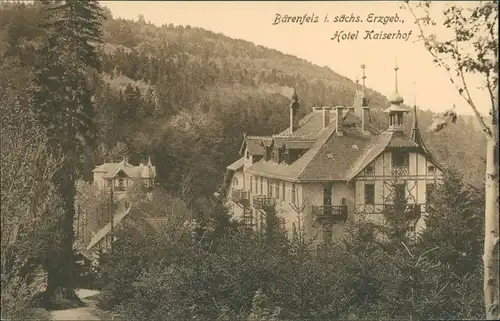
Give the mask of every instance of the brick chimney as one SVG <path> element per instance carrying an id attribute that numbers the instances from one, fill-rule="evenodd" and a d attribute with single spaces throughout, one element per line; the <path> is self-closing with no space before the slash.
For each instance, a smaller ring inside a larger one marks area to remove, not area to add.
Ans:
<path id="1" fill-rule="evenodd" d="M 323 129 L 324 129 L 329 125 L 330 121 L 330 107 L 325 106 L 325 107 L 322 108 L 323 116 Z"/>
<path id="2" fill-rule="evenodd" d="M 343 106 L 337 106 L 335 107 L 336 113 L 336 134 L 340 136 L 344 135 L 343 134 L 342 128 L 343 120 Z"/>
<path id="3" fill-rule="evenodd" d="M 370 110 L 368 106 L 363 106 L 362 109 L 362 130 L 364 135 L 370 135 L 369 127 L 370 117 Z"/>

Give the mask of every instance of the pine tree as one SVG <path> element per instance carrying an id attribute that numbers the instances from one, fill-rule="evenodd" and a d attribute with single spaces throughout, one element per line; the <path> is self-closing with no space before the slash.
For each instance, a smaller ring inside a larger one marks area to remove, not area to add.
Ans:
<path id="1" fill-rule="evenodd" d="M 45 23 L 40 27 L 47 32 L 47 43 L 38 51 L 38 60 L 35 66 L 36 82 L 37 88 L 34 92 L 34 108 L 41 124 L 46 127 L 50 138 L 49 144 L 52 151 L 64 157 L 61 168 L 55 176 L 54 183 L 63 201 L 60 209 L 64 214 L 56 232 L 59 241 L 46 256 L 46 267 L 48 274 L 48 284 L 45 298 L 50 302 L 55 297 L 77 298 L 72 290 L 73 270 L 73 262 L 72 258 L 74 203 L 76 192 L 75 181 L 81 174 L 81 160 L 85 146 L 92 146 L 95 140 L 94 113 L 91 90 L 88 85 L 88 76 L 99 67 L 96 45 L 101 41 L 101 21 L 103 17 L 97 1 L 71 1 L 49 1 L 42 3 L 46 14 Z"/>
<path id="2" fill-rule="evenodd" d="M 484 237 L 482 230 L 484 223 L 484 219 L 480 213 L 485 210 L 482 201 L 485 192 L 476 189 L 469 185 L 464 183 L 457 172 L 453 169 L 446 172 L 443 181 L 436 190 L 427 206 L 426 227 L 420 238 L 418 246 L 424 249 L 439 245 L 439 249 L 430 254 L 433 260 L 445 265 L 452 267 L 455 274 L 462 276 L 472 272 L 480 263 L 481 249 Z"/>

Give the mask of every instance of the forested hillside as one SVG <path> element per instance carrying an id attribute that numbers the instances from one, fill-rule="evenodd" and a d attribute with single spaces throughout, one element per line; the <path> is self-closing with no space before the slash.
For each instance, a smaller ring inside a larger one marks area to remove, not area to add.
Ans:
<path id="1" fill-rule="evenodd" d="M 157 26 L 140 19 L 136 21 L 115 19 L 107 12 L 108 19 L 104 23 L 104 44 L 100 45 L 102 73 L 89 75 L 95 94 L 98 148 L 87 152 L 86 167 L 83 172 L 88 180 L 94 166 L 108 160 L 129 156 L 131 163 L 137 163 L 143 157 L 150 156 L 157 167 L 159 183 L 181 195 L 188 202 L 199 196 L 210 195 L 219 187 L 225 167 L 239 157 L 238 153 L 244 132 L 259 135 L 269 134 L 283 129 L 288 124 L 288 107 L 292 88 L 296 87 L 300 102 L 300 115 L 304 115 L 315 105 L 352 105 L 356 84 L 326 67 L 319 67 L 299 58 L 241 40 L 234 39 L 199 28 L 169 25 Z M 24 84 L 17 89 L 2 82 L 4 93 L 8 97 L 10 91 L 20 90 L 31 78 L 32 65 L 38 59 L 33 53 L 43 34 L 37 26 L 42 17 L 37 5 L 15 5 L 3 4 L 0 14 L 2 78 Z M 433 112 L 420 111 L 419 122 L 429 146 L 443 164 L 455 166 L 470 183 L 481 182 L 484 170 L 482 137 L 473 124 L 462 117 L 450 130 L 430 134 L 425 130 L 432 121 Z M 388 106 L 386 96 L 368 89 L 368 98 L 372 111 L 372 121 L 383 130 L 387 123 L 385 114 L 380 111 Z M 376 75 L 370 75 L 368 84 L 376 81 Z M 10 106 L 2 106 L 2 112 L 9 110 Z M 411 115 L 408 120 L 408 129 L 411 125 Z"/>

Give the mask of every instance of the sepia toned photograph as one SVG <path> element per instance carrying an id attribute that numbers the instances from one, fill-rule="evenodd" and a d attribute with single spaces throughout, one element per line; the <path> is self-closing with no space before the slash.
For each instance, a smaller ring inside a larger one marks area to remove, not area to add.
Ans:
<path id="1" fill-rule="evenodd" d="M 0 0 L 1 320 L 274 321 L 373 320 L 500 320 L 499 245 L 498 1 L 180 1 Z"/>

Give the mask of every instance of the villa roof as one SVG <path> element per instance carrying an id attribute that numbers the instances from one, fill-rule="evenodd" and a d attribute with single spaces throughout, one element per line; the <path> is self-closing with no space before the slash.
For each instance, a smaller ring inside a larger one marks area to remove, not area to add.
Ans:
<path id="1" fill-rule="evenodd" d="M 358 118 L 349 112 L 344 114 L 344 125 L 341 136 L 336 134 L 336 123 L 333 119 L 324 130 L 321 117 L 316 139 L 302 137 L 298 140 L 293 135 L 283 141 L 286 148 L 302 148 L 308 150 L 300 158 L 290 164 L 284 162 L 278 163 L 270 161 L 261 160 L 249 166 L 246 171 L 253 174 L 279 179 L 302 182 L 325 181 L 350 181 L 385 150 L 393 148 L 405 148 L 418 149 L 435 162 L 433 157 L 428 150 L 410 137 L 400 132 L 385 131 L 379 134 L 371 127 L 369 136 L 362 132 L 359 126 L 345 127 L 346 122 L 355 123 L 354 118 Z M 303 122 L 304 125 L 315 123 L 321 114 L 316 112 L 314 116 L 309 116 L 308 121 Z M 299 127 L 298 132 L 305 133 Z M 312 133 L 312 126 L 307 132 Z M 280 135 L 279 140 L 284 139 Z"/>
<path id="2" fill-rule="evenodd" d="M 107 224 L 101 229 L 96 233 L 87 246 L 86 249 L 88 251 L 92 250 L 92 248 L 102 240 L 111 230 L 111 222 Z M 115 227 L 122 222 L 125 217 L 129 214 L 130 210 L 132 207 L 131 203 L 128 207 L 125 206 L 121 207 L 113 217 L 113 227 Z"/>
<path id="3" fill-rule="evenodd" d="M 364 90 L 357 89 L 352 107 L 342 109 L 342 134 L 337 134 L 337 113 L 335 108 L 329 110 L 329 122 L 325 128 L 324 123 L 324 116 L 325 109 L 315 108 L 300 121 L 297 128 L 291 135 L 289 127 L 276 135 L 266 136 L 245 136 L 240 153 L 246 148 L 251 155 L 264 155 L 267 147 L 298 149 L 305 151 L 300 157 L 291 163 L 270 161 L 264 158 L 244 168 L 246 172 L 271 178 L 300 182 L 349 181 L 353 179 L 367 166 L 386 150 L 397 149 L 409 149 L 418 151 L 422 153 L 437 165 L 434 158 L 424 144 L 415 119 L 414 129 L 409 137 L 402 132 L 396 131 L 385 131 L 381 133 L 370 124 L 366 127 L 367 132 L 362 132 L 362 112 L 368 108 L 364 94 Z M 391 105 L 386 112 L 397 111 L 409 111 L 406 107 L 400 106 L 403 99 L 396 95 L 391 101 Z M 241 158 L 227 168 L 237 170 L 244 165 Z"/>
<path id="4" fill-rule="evenodd" d="M 232 165 L 227 166 L 227 169 L 234 171 L 236 171 L 242 167 L 243 167 L 244 163 L 244 159 L 243 157 L 231 164 Z"/>
<path id="5" fill-rule="evenodd" d="M 123 172 L 127 177 L 134 178 L 141 178 L 156 177 L 156 167 L 152 165 L 150 161 L 145 165 L 141 163 L 138 167 L 130 164 L 125 160 L 122 161 L 117 163 L 105 163 L 101 165 L 96 167 L 93 171 L 95 173 L 104 173 L 103 178 L 106 179 L 110 179 L 116 177 L 118 173 Z"/>

